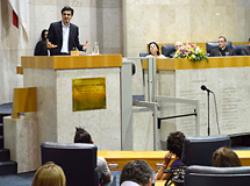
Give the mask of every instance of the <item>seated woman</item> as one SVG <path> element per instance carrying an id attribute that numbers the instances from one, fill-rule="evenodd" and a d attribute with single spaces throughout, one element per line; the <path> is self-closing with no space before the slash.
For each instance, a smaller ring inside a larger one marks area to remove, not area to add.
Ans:
<path id="1" fill-rule="evenodd" d="M 34 54 L 36 56 L 48 56 L 48 51 L 47 47 L 48 39 L 48 30 L 46 29 L 44 29 L 41 34 L 41 38 L 37 43 L 35 47 Z"/>
<path id="2" fill-rule="evenodd" d="M 42 166 L 38 168 L 35 174 L 32 182 L 32 186 L 66 186 L 66 180 L 65 175 L 62 168 L 52 162 L 48 162 Z"/>
<path id="3" fill-rule="evenodd" d="M 160 54 L 159 47 L 157 43 L 155 42 L 150 42 L 148 45 L 148 53 L 150 54 L 145 57 L 153 57 L 162 58 L 166 58 L 164 55 Z"/>
<path id="4" fill-rule="evenodd" d="M 97 157 L 97 164 L 96 171 L 98 175 L 100 183 L 100 185 L 110 185 L 112 182 L 112 177 L 111 172 L 108 166 L 107 162 L 104 158 L 100 157 Z M 94 144 L 94 143 L 90 134 L 84 129 L 79 127 L 79 129 L 77 126 L 75 133 L 74 139 L 74 143 L 81 143 Z"/>
<path id="5" fill-rule="evenodd" d="M 235 152 L 231 149 L 227 147 L 222 147 L 218 149 L 213 153 L 212 160 L 212 165 L 216 167 L 234 167 L 241 166 L 240 160 Z"/>
<path id="6" fill-rule="evenodd" d="M 178 131 L 176 132 L 170 133 L 167 140 L 167 148 L 168 152 L 165 156 L 163 165 L 158 171 L 156 175 L 156 180 L 167 180 L 167 181 L 171 179 L 172 173 L 174 169 L 184 165 L 183 164 L 181 160 L 181 157 L 183 149 L 184 139 L 185 141 L 185 136 L 182 132 Z"/>

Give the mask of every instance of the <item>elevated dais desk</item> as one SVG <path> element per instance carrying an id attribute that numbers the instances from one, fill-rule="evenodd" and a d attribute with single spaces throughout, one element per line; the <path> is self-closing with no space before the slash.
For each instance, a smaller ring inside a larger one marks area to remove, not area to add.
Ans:
<path id="1" fill-rule="evenodd" d="M 201 90 L 201 85 L 205 85 L 215 93 L 216 99 L 216 105 L 213 95 L 210 96 L 210 121 L 211 135 L 217 135 L 220 129 L 221 134 L 232 134 L 246 132 L 250 132 L 250 80 L 250 56 L 233 56 L 231 57 L 217 57 L 209 58 L 208 62 L 204 61 L 198 62 L 192 62 L 186 59 L 157 59 L 156 63 L 157 73 L 157 95 L 164 96 L 168 96 L 176 98 L 181 98 L 195 100 L 199 100 L 200 120 L 200 135 L 207 135 L 207 93 Z M 170 125 L 163 126 L 161 133 L 161 140 L 165 140 L 167 135 L 167 131 L 180 130 L 184 132 L 188 136 L 195 136 L 195 124 L 193 118 L 181 118 L 174 121 L 167 121 Z M 174 105 L 172 108 L 176 114 L 192 113 L 192 108 L 184 105 Z M 143 65 L 144 71 L 148 70 L 147 62 L 144 60 Z M 219 126 L 217 126 L 216 115 L 216 107 L 217 106 Z"/>

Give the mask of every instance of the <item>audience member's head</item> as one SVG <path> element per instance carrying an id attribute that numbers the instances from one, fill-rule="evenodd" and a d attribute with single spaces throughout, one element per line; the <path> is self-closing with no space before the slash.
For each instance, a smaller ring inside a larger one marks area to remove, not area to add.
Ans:
<path id="1" fill-rule="evenodd" d="M 232 167 L 241 166 L 240 160 L 239 159 L 236 153 L 231 149 L 227 147 L 222 147 L 218 149 L 213 153 L 212 160 L 212 165 L 218 167 Z"/>
<path id="2" fill-rule="evenodd" d="M 153 56 L 159 56 L 160 54 L 159 47 L 157 43 L 155 42 L 150 42 L 148 45 L 148 53 Z"/>
<path id="3" fill-rule="evenodd" d="M 184 139 L 185 141 L 185 136 L 182 132 L 178 131 L 176 132 L 170 133 L 169 137 L 168 135 L 167 144 L 167 150 L 171 151 L 170 152 L 174 154 L 179 158 L 181 158 L 182 153 L 183 149 Z"/>
<path id="4" fill-rule="evenodd" d="M 176 41 L 175 43 L 175 47 L 176 51 L 180 49 L 183 45 L 183 43 L 179 41 Z"/>
<path id="5" fill-rule="evenodd" d="M 151 186 L 152 184 L 152 172 L 153 174 L 151 167 L 143 160 L 136 160 L 128 162 L 124 167 L 123 167 L 120 178 L 120 183 L 122 186 L 129 185 L 135 183 L 141 186 Z"/>
<path id="6" fill-rule="evenodd" d="M 86 143 L 93 144 L 93 141 L 90 134 L 84 129 L 79 127 L 80 128 L 76 127 L 76 129 L 74 139 L 74 143 Z"/>
<path id="7" fill-rule="evenodd" d="M 66 186 L 66 179 L 63 171 L 61 167 L 57 165 L 52 162 L 49 162 L 38 168 L 35 174 L 33 179 L 32 186 Z"/>
<path id="8" fill-rule="evenodd" d="M 41 36 L 42 41 L 43 40 L 47 40 L 48 36 L 48 31 L 49 30 L 45 29 L 43 31 L 42 29 Z"/>
<path id="9" fill-rule="evenodd" d="M 225 36 L 219 36 L 218 38 L 218 42 L 219 46 L 218 44 L 219 48 L 223 49 L 226 48 L 227 42 L 227 40 Z"/>

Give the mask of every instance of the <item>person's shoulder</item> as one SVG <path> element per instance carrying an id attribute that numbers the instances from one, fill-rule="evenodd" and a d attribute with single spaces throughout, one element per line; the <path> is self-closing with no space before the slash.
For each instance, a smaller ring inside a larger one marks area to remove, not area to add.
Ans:
<path id="1" fill-rule="evenodd" d="M 73 23 L 70 23 L 70 27 L 74 28 L 72 27 L 77 28 L 79 27 L 75 24 Z"/>
<path id="2" fill-rule="evenodd" d="M 53 22 L 49 25 L 52 26 L 57 26 L 61 25 L 61 21 L 56 21 L 58 22 Z"/>
<path id="3" fill-rule="evenodd" d="M 107 164 L 107 162 L 103 157 L 99 157 L 99 155 L 97 159 L 99 163 L 103 163 Z"/>

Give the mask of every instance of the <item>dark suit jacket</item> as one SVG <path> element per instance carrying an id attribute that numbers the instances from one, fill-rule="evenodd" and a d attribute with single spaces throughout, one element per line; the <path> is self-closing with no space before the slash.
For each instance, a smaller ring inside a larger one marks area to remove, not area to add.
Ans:
<path id="1" fill-rule="evenodd" d="M 223 50 L 219 49 L 219 47 L 217 47 L 213 49 L 210 54 L 210 57 L 219 56 L 217 57 L 222 56 L 230 56 L 234 55 L 234 54 L 233 50 L 227 47 Z"/>
<path id="2" fill-rule="evenodd" d="M 53 49 L 50 49 L 50 54 L 53 55 L 60 55 L 60 53 L 62 46 L 63 39 L 62 30 L 62 22 L 61 21 L 52 23 L 51 24 L 49 28 L 49 32 L 48 37 L 50 42 L 53 44 L 57 45 L 57 48 Z M 79 48 L 77 49 L 82 51 L 82 49 L 83 45 L 80 44 L 79 39 L 79 28 L 75 25 L 71 23 L 70 24 L 69 42 L 69 52 L 74 48 Z"/>

